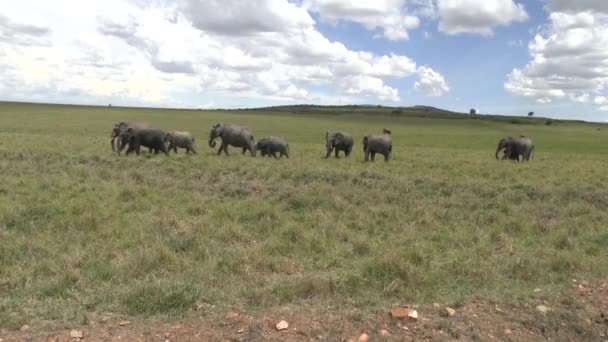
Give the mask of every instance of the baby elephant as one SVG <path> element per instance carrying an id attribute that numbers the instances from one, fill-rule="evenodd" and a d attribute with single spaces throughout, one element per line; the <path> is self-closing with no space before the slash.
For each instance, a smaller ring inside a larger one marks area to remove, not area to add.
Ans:
<path id="1" fill-rule="evenodd" d="M 280 154 L 280 159 L 284 155 L 289 159 L 289 147 L 288 143 L 284 139 L 276 137 L 266 137 L 258 141 L 256 145 L 256 150 L 261 152 L 261 157 L 268 156 L 272 156 L 276 159 L 278 159 L 276 153 Z"/>
<path id="2" fill-rule="evenodd" d="M 168 149 L 169 151 L 173 150 L 177 154 L 177 147 L 186 149 L 186 155 L 190 152 L 197 154 L 196 149 L 194 144 L 195 140 L 191 133 L 186 131 L 173 131 L 165 134 L 165 143 L 169 143 Z"/>

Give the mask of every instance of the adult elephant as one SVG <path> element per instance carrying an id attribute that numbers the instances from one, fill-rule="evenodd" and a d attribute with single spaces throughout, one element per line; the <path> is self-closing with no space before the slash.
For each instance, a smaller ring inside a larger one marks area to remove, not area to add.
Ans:
<path id="1" fill-rule="evenodd" d="M 276 159 L 281 158 L 285 156 L 289 159 L 289 145 L 286 140 L 276 137 L 266 137 L 258 141 L 256 145 L 256 150 L 260 152 L 262 157 L 267 156 L 271 156 Z M 276 153 L 279 153 L 279 157 L 277 157 Z"/>
<path id="2" fill-rule="evenodd" d="M 352 136 L 348 133 L 344 132 L 333 132 L 327 131 L 325 136 L 326 138 L 326 147 L 327 153 L 325 158 L 328 158 L 333 151 L 335 151 L 335 158 L 339 158 L 339 151 L 344 151 L 346 157 L 350 156 L 353 146 L 353 140 Z"/>
<path id="3" fill-rule="evenodd" d="M 498 154 L 503 150 L 503 155 L 502 159 L 508 159 L 520 161 L 520 155 L 522 157 L 521 161 L 528 161 L 533 154 L 534 146 L 531 139 L 523 135 L 518 137 L 510 137 L 502 138 L 499 142 L 495 154 L 495 158 L 499 159 Z"/>
<path id="4" fill-rule="evenodd" d="M 111 137 L 110 141 L 112 149 L 112 151 L 116 151 L 119 155 L 120 153 L 118 148 L 121 144 L 120 137 L 121 132 L 127 130 L 128 128 L 137 129 L 143 129 L 154 128 L 151 124 L 143 122 L 119 122 L 121 123 L 115 124 L 111 132 Z"/>
<path id="5" fill-rule="evenodd" d="M 169 154 L 165 142 L 166 133 L 159 129 L 149 128 L 140 129 L 128 128 L 120 132 L 120 141 L 121 143 L 118 152 L 120 153 L 128 143 L 128 148 L 126 152 L 127 155 L 134 151 L 139 156 L 141 146 L 147 147 L 152 150 L 157 154 L 161 151 L 167 155 Z"/>
<path id="6" fill-rule="evenodd" d="M 374 161 L 376 152 L 384 156 L 385 162 L 388 162 L 390 157 L 392 153 L 392 140 L 390 134 L 371 134 L 364 137 L 363 140 L 363 148 L 365 156 L 365 161 L 369 161 L 369 157 L 371 154 L 371 160 Z"/>
<path id="7" fill-rule="evenodd" d="M 218 156 L 223 151 L 227 157 L 228 153 L 227 149 L 229 145 L 239 148 L 242 148 L 244 154 L 248 151 L 250 151 L 252 157 L 255 157 L 254 137 L 251 130 L 248 127 L 230 124 L 219 123 L 212 126 L 209 136 L 208 144 L 212 148 L 216 147 L 215 139 L 220 136 L 221 140 L 221 145 L 217 152 Z"/>

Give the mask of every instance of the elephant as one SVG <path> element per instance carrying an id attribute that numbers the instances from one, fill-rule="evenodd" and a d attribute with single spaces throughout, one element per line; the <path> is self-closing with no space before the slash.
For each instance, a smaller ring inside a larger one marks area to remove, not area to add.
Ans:
<path id="1" fill-rule="evenodd" d="M 127 155 L 134 151 L 138 156 L 140 151 L 140 146 L 144 146 L 154 150 L 156 155 L 160 151 L 168 155 L 167 147 L 165 144 L 166 133 L 159 129 L 150 128 L 140 129 L 128 128 L 120 133 L 120 138 L 121 144 L 119 149 L 119 153 L 124 149 L 125 145 L 129 144 L 129 146 L 126 152 Z"/>
<path id="2" fill-rule="evenodd" d="M 504 151 L 502 159 L 507 159 L 520 161 L 520 155 L 522 156 L 521 161 L 528 161 L 533 154 L 534 146 L 531 139 L 523 135 L 514 138 L 510 137 L 502 138 L 499 142 L 495 154 L 495 158 L 499 159 L 498 155 L 500 151 Z"/>
<path id="3" fill-rule="evenodd" d="M 169 143 L 168 148 L 169 151 L 173 150 L 177 154 L 177 147 L 186 149 L 186 155 L 190 152 L 196 154 L 195 140 L 191 133 L 186 131 L 173 131 L 166 133 L 165 138 L 165 143 Z"/>
<path id="4" fill-rule="evenodd" d="M 244 154 L 249 150 L 253 158 L 256 155 L 254 142 L 254 137 L 249 127 L 230 124 L 218 123 L 213 125 L 209 135 L 208 144 L 213 149 L 216 145 L 214 138 L 220 137 L 222 141 L 221 145 L 217 152 L 219 156 L 223 150 L 227 157 L 228 153 L 227 149 L 229 145 L 242 148 L 242 153 Z"/>
<path id="5" fill-rule="evenodd" d="M 124 130 L 131 128 L 137 129 L 154 128 L 151 124 L 143 122 L 119 122 L 121 123 L 115 124 L 111 132 L 111 137 L 110 141 L 112 149 L 112 151 L 116 151 L 119 155 L 118 147 L 121 145 L 120 137 L 120 133 Z M 152 150 L 150 148 L 150 153 Z"/>
<path id="6" fill-rule="evenodd" d="M 326 138 L 326 147 L 327 153 L 325 158 L 328 158 L 333 150 L 335 150 L 335 158 L 339 158 L 339 151 L 344 151 L 346 157 L 349 157 L 353 147 L 353 140 L 352 136 L 348 133 L 344 132 L 333 132 L 327 131 L 325 136 Z"/>
<path id="7" fill-rule="evenodd" d="M 382 132 L 383 134 L 387 134 L 391 135 L 392 134 L 391 130 L 387 128 L 383 128 Z"/>
<path id="8" fill-rule="evenodd" d="M 286 140 L 276 137 L 266 137 L 258 141 L 256 145 L 256 150 L 260 152 L 262 157 L 267 156 L 271 156 L 276 159 L 281 158 L 285 156 L 289 159 L 289 145 Z M 277 157 L 276 153 L 281 154 Z"/>
<path id="9" fill-rule="evenodd" d="M 368 161 L 371 153 L 371 160 L 374 161 L 375 155 L 377 153 L 381 154 L 385 157 L 385 162 L 388 162 L 390 157 L 392 153 L 392 140 L 390 134 L 371 134 L 364 137 L 363 140 L 363 149 L 365 156 L 365 161 Z"/>

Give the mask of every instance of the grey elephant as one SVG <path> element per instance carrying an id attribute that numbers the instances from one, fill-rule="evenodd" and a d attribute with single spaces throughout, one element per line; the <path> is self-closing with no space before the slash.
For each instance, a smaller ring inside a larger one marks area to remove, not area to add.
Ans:
<path id="1" fill-rule="evenodd" d="M 251 130 L 248 127 L 230 124 L 219 123 L 212 126 L 209 136 L 208 144 L 213 149 L 216 145 L 215 140 L 218 136 L 222 139 L 221 145 L 217 152 L 218 156 L 223 150 L 226 157 L 228 154 L 227 149 L 229 145 L 242 149 L 244 155 L 246 151 L 250 151 L 252 157 L 255 157 L 254 137 Z"/>
<path id="2" fill-rule="evenodd" d="M 382 133 L 385 134 L 390 134 L 388 135 L 392 134 L 391 130 L 387 128 L 383 128 Z"/>
<path id="3" fill-rule="evenodd" d="M 110 141 L 112 149 L 112 151 L 116 151 L 119 155 L 120 153 L 118 148 L 121 144 L 120 137 L 120 133 L 125 130 L 129 128 L 137 129 L 154 128 L 151 124 L 143 122 L 119 122 L 121 123 L 115 124 L 111 132 L 111 137 Z M 150 152 L 152 151 L 150 148 Z"/>
<path id="4" fill-rule="evenodd" d="M 191 133 L 186 131 L 172 131 L 165 134 L 165 142 L 168 143 L 168 149 L 169 151 L 173 150 L 177 154 L 177 147 L 186 149 L 186 154 L 191 152 L 197 154 L 195 146 L 195 140 Z"/>
<path id="5" fill-rule="evenodd" d="M 119 150 L 119 154 L 128 143 L 128 148 L 126 152 L 127 155 L 134 151 L 139 156 L 141 146 L 147 147 L 154 151 L 156 155 L 161 151 L 167 155 L 168 155 L 167 147 L 165 144 L 165 132 L 159 129 L 150 128 L 140 129 L 128 128 L 120 133 L 120 138 L 121 144 Z"/>
<path id="6" fill-rule="evenodd" d="M 521 157 L 521 161 L 528 161 L 533 154 L 534 146 L 531 139 L 523 135 L 518 137 L 510 137 L 502 138 L 499 142 L 495 154 L 495 158 L 499 160 L 499 153 L 503 150 L 503 155 L 502 160 L 507 159 L 520 161 L 520 155 Z"/>
<path id="7" fill-rule="evenodd" d="M 281 158 L 285 156 L 289 159 L 289 145 L 286 140 L 276 137 L 266 137 L 258 141 L 256 145 L 256 150 L 260 152 L 262 157 L 266 156 L 270 157 L 271 156 L 276 159 Z M 279 153 L 279 157 L 277 157 L 277 153 Z"/>
<path id="8" fill-rule="evenodd" d="M 333 132 L 327 131 L 325 136 L 326 138 L 326 148 L 327 152 L 325 158 L 327 158 L 331 155 L 332 151 L 335 151 L 335 158 L 339 158 L 339 151 L 344 151 L 346 157 L 350 156 L 353 146 L 354 141 L 352 137 L 349 133 L 343 132 Z"/>
<path id="9" fill-rule="evenodd" d="M 388 162 L 392 153 L 392 140 L 391 135 L 387 134 L 371 134 L 364 137 L 363 140 L 363 149 L 365 157 L 365 161 L 368 161 L 371 154 L 371 160 L 374 161 L 376 153 L 382 154 L 385 158 L 385 162 Z"/>

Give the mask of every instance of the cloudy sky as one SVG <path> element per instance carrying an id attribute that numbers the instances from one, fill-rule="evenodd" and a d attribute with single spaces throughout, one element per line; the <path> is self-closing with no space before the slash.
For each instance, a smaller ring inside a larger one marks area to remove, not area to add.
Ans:
<path id="1" fill-rule="evenodd" d="M 308 103 L 321 104 L 380 104 L 393 106 L 428 105 L 460 111 L 476 108 L 482 113 L 524 115 L 531 111 L 542 116 L 600 121 L 608 121 L 608 0 L 255 0 L 115 0 L 93 1 L 67 0 L 20 0 L 0 2 L 0 99 L 39 102 L 202 108 L 229 108 Z"/>

